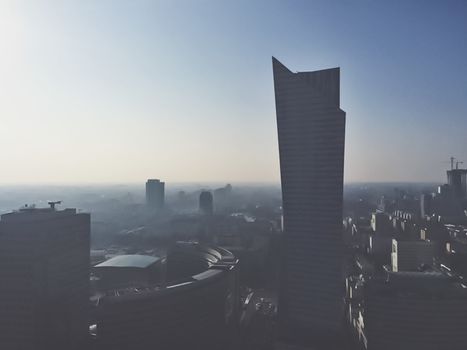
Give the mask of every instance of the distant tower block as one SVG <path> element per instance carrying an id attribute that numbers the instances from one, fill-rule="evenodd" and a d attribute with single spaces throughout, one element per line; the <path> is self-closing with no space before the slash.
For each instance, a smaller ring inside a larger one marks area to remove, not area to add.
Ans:
<path id="1" fill-rule="evenodd" d="M 214 210 L 213 201 L 213 196 L 211 192 L 207 191 L 202 191 L 199 197 L 199 209 L 201 214 L 208 215 L 212 215 Z"/>
<path id="2" fill-rule="evenodd" d="M 447 173 L 448 183 L 451 187 L 452 191 L 457 197 L 461 198 L 465 198 L 467 195 L 467 186 L 466 181 L 467 173 L 467 169 L 458 169 L 456 166 L 456 169 L 448 170 Z"/>
<path id="3" fill-rule="evenodd" d="M 157 209 L 161 209 L 164 207 L 165 195 L 165 183 L 160 181 L 159 179 L 149 179 L 146 183 L 146 201 L 148 206 Z"/>

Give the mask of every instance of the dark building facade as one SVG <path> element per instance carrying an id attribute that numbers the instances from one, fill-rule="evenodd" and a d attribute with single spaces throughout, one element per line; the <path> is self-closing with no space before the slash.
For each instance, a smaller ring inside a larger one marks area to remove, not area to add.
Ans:
<path id="1" fill-rule="evenodd" d="M 165 196 L 165 183 L 160 181 L 159 179 L 148 179 L 146 183 L 146 201 L 148 206 L 153 208 L 160 209 L 164 208 Z"/>
<path id="2" fill-rule="evenodd" d="M 214 211 L 213 196 L 211 192 L 207 191 L 203 191 L 200 193 L 199 200 L 199 209 L 201 214 L 208 215 L 212 215 Z"/>
<path id="3" fill-rule="evenodd" d="M 389 274 L 384 280 L 371 278 L 364 288 L 365 300 L 365 308 L 363 313 L 364 327 L 362 337 L 364 348 L 370 350 L 390 350 L 394 349 L 409 350 L 428 350 L 449 349 L 458 350 L 465 349 L 467 341 L 467 334 L 464 329 L 467 321 L 467 291 L 466 286 L 448 275 L 438 272 L 398 272 Z"/>
<path id="4" fill-rule="evenodd" d="M 310 343 L 325 342 L 341 330 L 344 306 L 343 300 L 344 288 L 342 266 L 343 251 L 342 232 L 343 171 L 344 161 L 345 113 L 340 107 L 340 72 L 339 68 L 310 72 L 293 73 L 273 57 L 274 81 L 280 160 L 284 224 L 283 265 L 278 309 L 280 328 L 285 337 L 297 339 L 301 338 Z"/>
<path id="5" fill-rule="evenodd" d="M 422 194 L 420 198 L 420 213 L 422 218 L 428 217 L 432 215 L 433 213 L 433 201 L 434 195 L 431 193 L 427 194 Z"/>
<path id="6" fill-rule="evenodd" d="M 467 184 L 466 180 L 467 176 L 467 169 L 452 169 L 447 171 L 447 175 L 448 183 L 451 186 L 452 190 L 456 197 L 461 198 L 465 198 L 467 195 Z"/>
<path id="7" fill-rule="evenodd" d="M 157 283 L 144 287 L 129 287 L 106 292 L 96 304 L 94 312 L 97 329 L 97 349 L 126 350 L 150 349 L 155 348 L 162 350 L 224 348 L 230 345 L 237 325 L 239 292 L 238 293 L 237 260 L 234 255 L 224 249 L 187 243 L 172 248 L 167 256 L 167 284 L 163 286 Z"/>
<path id="8" fill-rule="evenodd" d="M 56 210 L 52 208 L 23 208 L 18 211 L 2 215 L 0 222 L 0 349 L 42 350 L 68 349 L 77 350 L 86 348 L 89 329 L 88 320 L 90 241 L 90 214 L 77 213 L 75 209 Z"/>

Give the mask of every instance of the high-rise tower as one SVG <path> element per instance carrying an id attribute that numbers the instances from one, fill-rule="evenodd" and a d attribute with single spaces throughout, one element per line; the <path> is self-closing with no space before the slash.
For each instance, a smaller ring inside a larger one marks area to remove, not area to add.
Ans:
<path id="1" fill-rule="evenodd" d="M 283 336 L 312 342 L 329 338 L 339 332 L 343 319 L 344 297 L 342 263 L 343 256 L 342 227 L 343 171 L 344 162 L 345 112 L 340 109 L 340 72 L 339 68 L 310 72 L 293 73 L 273 57 L 273 67 L 282 187 L 284 226 L 283 264 L 279 305 L 279 320 Z"/>
<path id="2" fill-rule="evenodd" d="M 153 208 L 159 209 L 163 208 L 165 199 L 165 183 L 160 181 L 159 179 L 148 179 L 146 183 L 146 201 L 149 206 Z"/>
<path id="3" fill-rule="evenodd" d="M 452 169 L 447 171 L 448 184 L 449 184 L 454 195 L 458 198 L 464 199 L 467 195 L 467 169 L 461 169 L 455 168 L 457 169 Z"/>
<path id="4" fill-rule="evenodd" d="M 199 209 L 201 214 L 208 215 L 212 215 L 214 211 L 213 200 L 213 196 L 211 192 L 209 191 L 203 191 L 200 193 L 199 200 Z"/>

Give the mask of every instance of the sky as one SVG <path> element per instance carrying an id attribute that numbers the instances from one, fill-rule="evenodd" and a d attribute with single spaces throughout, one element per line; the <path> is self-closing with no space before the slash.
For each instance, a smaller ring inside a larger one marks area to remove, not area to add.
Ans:
<path id="1" fill-rule="evenodd" d="M 171 0 L 161 1 L 75 0 L 42 1 L 0 0 L 0 184 L 142 183 L 148 178 L 160 178 L 168 182 L 216 181 L 235 182 L 276 182 L 280 179 L 271 56 L 275 56 L 292 71 L 310 71 L 340 66 L 341 70 L 341 108 L 347 112 L 345 182 L 406 181 L 426 181 L 443 182 L 450 155 L 467 162 L 467 1 L 379 1 L 373 0 L 335 1 Z"/>

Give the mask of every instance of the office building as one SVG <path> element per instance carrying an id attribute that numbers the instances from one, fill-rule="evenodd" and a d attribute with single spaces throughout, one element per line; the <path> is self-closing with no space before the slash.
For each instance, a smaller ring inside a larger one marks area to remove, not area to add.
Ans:
<path id="1" fill-rule="evenodd" d="M 391 350 L 395 349 L 408 350 L 437 350 L 441 349 L 460 350 L 466 348 L 467 340 L 467 332 L 465 332 L 465 325 L 467 321 L 467 287 L 459 281 L 448 274 L 438 271 L 429 271 L 425 272 L 390 272 L 385 279 L 369 279 L 365 286 L 361 340 L 365 348 L 369 350 Z"/>
<path id="2" fill-rule="evenodd" d="M 146 183 L 146 201 L 148 206 L 152 208 L 158 209 L 162 209 L 164 207 L 165 195 L 165 183 L 160 181 L 159 179 L 148 179 Z"/>
<path id="3" fill-rule="evenodd" d="M 439 245 L 433 241 L 423 240 L 415 240 L 393 239 L 392 240 L 391 263 L 393 272 L 404 271 L 417 271 L 421 269 L 425 266 L 430 266 L 434 264 L 434 260 L 439 252 Z"/>
<path id="4" fill-rule="evenodd" d="M 374 212 L 376 213 L 372 213 L 371 220 L 371 227 L 374 232 L 379 235 L 386 235 L 391 233 L 391 225 L 389 217 L 386 213 L 380 212 Z"/>
<path id="5" fill-rule="evenodd" d="M 461 169 L 455 168 L 457 169 L 452 169 L 447 171 L 447 175 L 448 183 L 452 190 L 452 191 L 457 198 L 465 198 L 467 195 L 467 186 L 466 182 L 467 174 L 467 169 Z"/>
<path id="6" fill-rule="evenodd" d="M 233 186 L 230 184 L 228 184 L 223 187 L 219 188 L 213 190 L 213 198 L 216 204 L 216 211 L 219 212 L 224 212 L 224 213 L 230 209 L 232 205 L 232 198 Z"/>
<path id="7" fill-rule="evenodd" d="M 199 209 L 201 214 L 208 215 L 212 215 L 214 210 L 213 203 L 213 196 L 211 192 L 207 191 L 202 191 L 199 197 Z"/>
<path id="8" fill-rule="evenodd" d="M 320 344 L 336 338 L 334 335 L 340 332 L 343 319 L 344 305 L 343 300 L 345 289 L 342 269 L 343 253 L 342 230 L 343 170 L 344 162 L 345 112 L 340 109 L 340 72 L 339 68 L 310 72 L 293 73 L 273 57 L 273 66 L 280 162 L 284 220 L 283 267 L 278 311 L 280 328 L 285 337 L 296 339 L 303 338 L 305 342 Z"/>
<path id="9" fill-rule="evenodd" d="M 75 209 L 55 210 L 55 203 L 51 203 L 51 208 L 40 208 L 28 207 L 1 216 L 0 225 L 0 349 L 42 350 L 69 349 L 81 350 L 85 348 L 89 331 L 88 318 L 90 245 L 90 214 L 77 213 Z"/>
<path id="10" fill-rule="evenodd" d="M 421 211 L 420 209 L 421 217 L 423 218 L 431 216 L 433 213 L 433 201 L 434 195 L 435 194 L 432 193 L 428 194 L 422 194 L 420 198 L 420 203 Z"/>
<path id="11" fill-rule="evenodd" d="M 465 221 L 465 212 L 464 214 L 465 206 L 461 193 L 458 188 L 454 185 L 445 184 L 438 187 L 438 191 L 434 195 L 432 201 L 432 215 L 439 217 L 441 221 L 445 223 L 456 222 L 460 222 Z M 453 180 L 448 180 L 452 183 Z"/>

